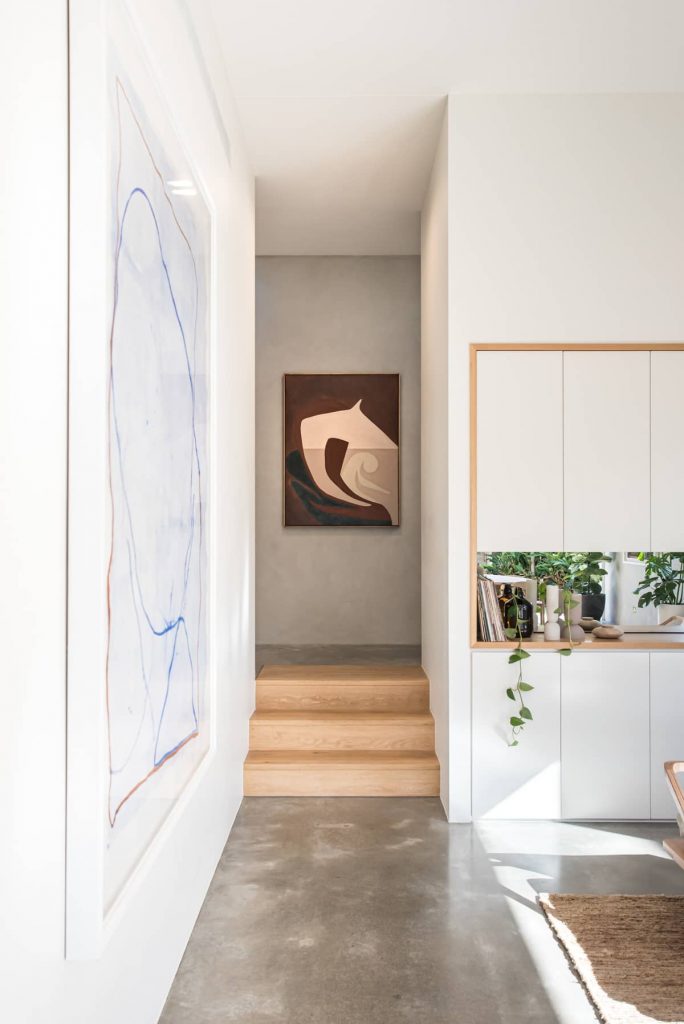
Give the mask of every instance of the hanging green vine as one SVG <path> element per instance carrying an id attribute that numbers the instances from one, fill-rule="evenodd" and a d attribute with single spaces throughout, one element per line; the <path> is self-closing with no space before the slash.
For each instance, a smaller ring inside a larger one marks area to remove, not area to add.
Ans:
<path id="1" fill-rule="evenodd" d="M 524 694 L 532 691 L 534 687 L 523 679 L 522 663 L 531 657 L 530 653 L 524 649 L 517 600 L 514 594 L 513 599 L 514 605 L 515 627 L 509 627 L 505 629 L 505 634 L 509 640 L 517 640 L 516 650 L 511 653 L 508 659 L 508 664 L 518 664 L 518 676 L 514 687 L 509 687 L 506 691 L 507 697 L 518 705 L 515 712 L 509 719 L 511 730 L 511 737 L 509 741 L 509 746 L 516 746 L 519 742 L 518 737 L 526 722 L 533 721 L 533 715 L 525 700 Z"/>
<path id="2" fill-rule="evenodd" d="M 482 573 L 503 576 L 519 576 L 537 580 L 539 587 L 539 595 L 543 604 L 547 584 L 552 583 L 559 587 L 559 606 L 553 613 L 563 617 L 568 633 L 566 644 L 557 648 L 560 655 L 566 657 L 571 655 L 576 644 L 573 638 L 569 612 L 579 603 L 572 598 L 573 591 L 583 594 L 597 594 L 602 592 L 602 581 L 606 574 L 605 564 L 612 560 L 609 554 L 601 552 L 489 552 L 480 566 Z M 524 679 L 523 663 L 532 656 L 524 647 L 517 600 L 514 594 L 513 599 L 514 620 L 509 620 L 505 633 L 507 640 L 516 642 L 515 649 L 508 658 L 509 664 L 517 665 L 518 672 L 515 684 L 506 688 L 506 695 L 516 706 L 509 718 L 511 733 L 509 745 L 518 746 L 520 735 L 526 724 L 533 721 L 533 715 L 525 697 L 535 688 Z M 647 577 L 636 590 L 641 596 L 639 602 L 640 607 L 652 602 L 657 603 L 653 595 L 654 576 L 658 576 L 659 581 L 667 577 L 668 584 L 672 575 L 664 571 L 654 555 L 641 555 L 647 562 Z M 684 566 L 684 553 L 675 553 L 670 559 L 679 558 L 679 566 Z M 678 577 L 684 586 L 684 567 Z M 672 599 L 667 603 L 680 603 Z"/>
<path id="3" fill-rule="evenodd" d="M 514 604 L 515 628 L 509 627 L 504 630 L 507 639 L 517 641 L 516 649 L 509 655 L 508 663 L 518 665 L 518 675 L 515 685 L 506 689 L 507 698 L 517 704 L 515 712 L 510 716 L 511 736 L 508 742 L 511 747 L 519 745 L 519 736 L 527 723 L 533 721 L 533 714 L 525 700 L 525 694 L 534 690 L 534 686 L 523 679 L 523 662 L 532 656 L 523 646 L 523 639 L 520 627 L 517 599 L 514 594 L 512 600 Z M 579 603 L 572 599 L 571 593 L 564 589 L 562 593 L 563 597 L 562 606 L 555 609 L 555 614 L 564 614 L 568 632 L 568 646 L 559 648 L 558 653 L 562 656 L 570 656 L 573 650 L 572 629 L 570 621 L 570 610 Z"/>

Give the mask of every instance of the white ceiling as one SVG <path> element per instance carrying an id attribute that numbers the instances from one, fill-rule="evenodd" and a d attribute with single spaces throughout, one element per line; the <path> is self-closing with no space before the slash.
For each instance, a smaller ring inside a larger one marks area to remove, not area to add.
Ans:
<path id="1" fill-rule="evenodd" d="M 236 100 L 257 182 L 257 251 L 261 253 L 414 253 L 419 251 L 419 215 L 441 123 L 445 96 L 450 92 L 684 92 L 684 0 L 194 0 L 208 5 Z"/>

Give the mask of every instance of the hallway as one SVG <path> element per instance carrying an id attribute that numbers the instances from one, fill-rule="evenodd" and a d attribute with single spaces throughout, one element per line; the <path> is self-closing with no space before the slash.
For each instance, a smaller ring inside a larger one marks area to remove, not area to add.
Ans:
<path id="1" fill-rule="evenodd" d="M 674 832 L 670 825 L 577 824 L 550 822 L 483 822 L 473 825 L 447 825 L 438 799 L 247 799 L 243 802 L 161 1018 L 162 1024 L 208 1024 L 214 1022 L 313 1024 L 389 1024 L 390 1020 L 431 1024 L 499 1024 L 588 1024 L 596 1018 L 535 904 L 537 891 L 684 893 L 684 876 L 662 851 L 661 839 Z"/>
<path id="2" fill-rule="evenodd" d="M 3 5 L 0 360 L 1 709 L 0 798 L 1 1007 L 11 1024 L 596 1024 L 684 1024 L 684 549 L 684 265 L 684 0 L 34 0 Z"/>

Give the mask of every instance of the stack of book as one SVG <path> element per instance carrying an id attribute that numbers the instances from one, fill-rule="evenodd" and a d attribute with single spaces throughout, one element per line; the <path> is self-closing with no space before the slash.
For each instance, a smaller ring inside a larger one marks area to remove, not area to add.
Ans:
<path id="1" fill-rule="evenodd" d="M 506 641 L 503 621 L 498 599 L 497 586 L 493 581 L 484 577 L 478 576 L 477 583 L 479 638 L 484 641 Z"/>

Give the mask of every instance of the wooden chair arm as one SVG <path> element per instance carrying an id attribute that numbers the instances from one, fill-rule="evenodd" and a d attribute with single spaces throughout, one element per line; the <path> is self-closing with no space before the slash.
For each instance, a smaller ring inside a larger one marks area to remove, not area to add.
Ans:
<path id="1" fill-rule="evenodd" d="M 668 761 L 664 766 L 667 782 L 677 810 L 677 818 L 680 830 L 680 834 L 684 836 L 684 790 L 680 784 L 678 777 L 678 773 L 684 773 L 684 761 Z"/>

